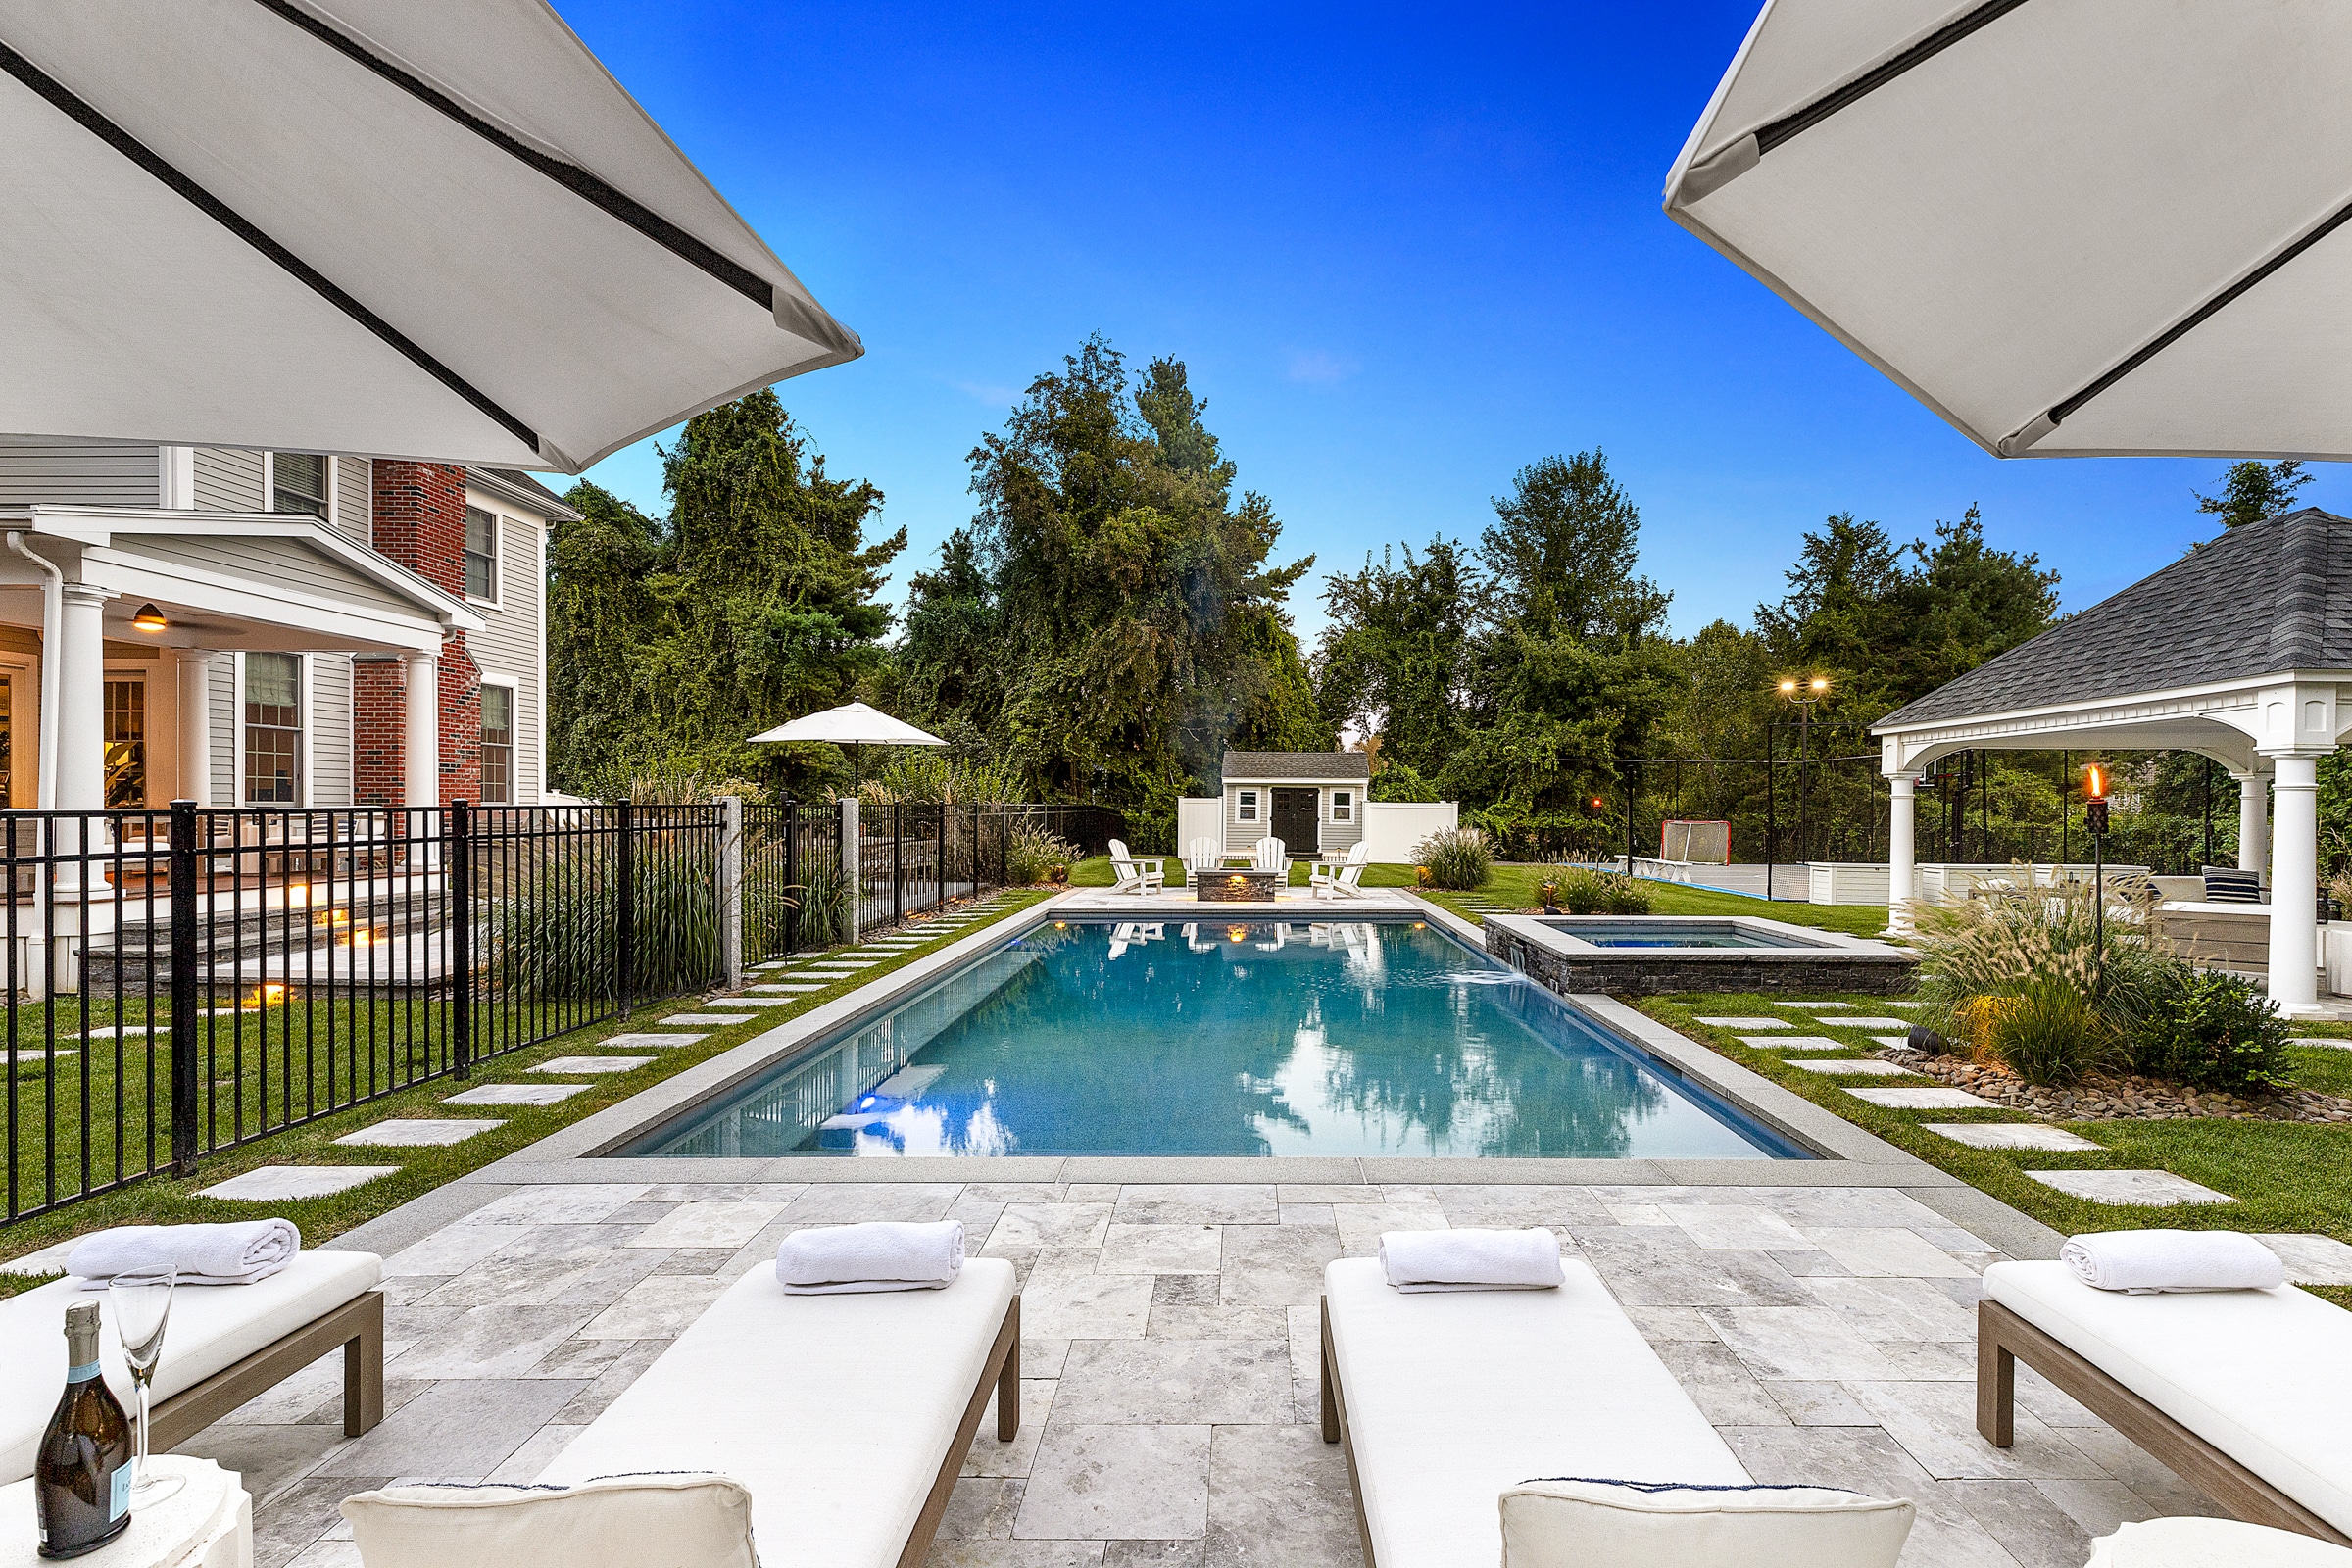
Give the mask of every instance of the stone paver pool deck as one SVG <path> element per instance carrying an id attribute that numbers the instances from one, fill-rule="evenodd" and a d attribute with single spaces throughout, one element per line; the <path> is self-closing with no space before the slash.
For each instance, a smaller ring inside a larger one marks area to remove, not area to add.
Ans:
<path id="1" fill-rule="evenodd" d="M 736 1277 L 771 1263 L 778 1241 L 800 1226 L 870 1219 L 963 1219 L 975 1250 L 1013 1259 L 1023 1278 L 1024 1426 L 1016 1444 L 999 1446 L 984 1423 L 931 1563 L 983 1568 L 1136 1563 L 1344 1565 L 1360 1560 L 1345 1463 L 1316 1431 L 1316 1300 L 1326 1261 L 1373 1252 L 1382 1230 L 1445 1225 L 1549 1226 L 1595 1268 L 1757 1480 L 1830 1484 L 1914 1497 L 1922 1509 L 1906 1564 L 2073 1565 L 2122 1520 L 2207 1509 L 2200 1496 L 2071 1400 L 2021 1369 L 2017 1446 L 1994 1450 L 1973 1431 L 1973 1332 L 1980 1270 L 2002 1253 L 1903 1190 L 1827 1186 L 924 1183 L 821 1180 L 805 1183 L 463 1184 L 440 1195 L 477 1204 L 389 1254 L 385 1422 L 358 1441 L 339 1432 L 339 1365 L 330 1358 L 183 1446 L 243 1472 L 255 1495 L 258 1568 L 355 1568 L 335 1505 L 348 1494 L 397 1478 L 530 1480 Z"/>

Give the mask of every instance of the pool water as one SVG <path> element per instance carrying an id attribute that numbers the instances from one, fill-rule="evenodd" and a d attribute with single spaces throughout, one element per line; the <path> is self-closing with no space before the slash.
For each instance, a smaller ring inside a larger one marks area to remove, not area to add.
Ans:
<path id="1" fill-rule="evenodd" d="M 1638 918 L 1587 919 L 1573 918 L 1545 918 L 1543 924 L 1595 947 L 1614 949 L 1790 949 L 1822 946 L 1793 937 L 1757 930 L 1727 921 L 1707 922 L 1685 919 L 1651 923 Z"/>
<path id="2" fill-rule="evenodd" d="M 1806 1158 L 1762 1125 L 1661 1071 L 1642 1054 L 1512 970 L 1447 935 L 1410 922 L 1073 922 L 1038 926 L 718 1102 L 656 1130 L 620 1152 L 645 1156 L 1144 1154 Z"/>

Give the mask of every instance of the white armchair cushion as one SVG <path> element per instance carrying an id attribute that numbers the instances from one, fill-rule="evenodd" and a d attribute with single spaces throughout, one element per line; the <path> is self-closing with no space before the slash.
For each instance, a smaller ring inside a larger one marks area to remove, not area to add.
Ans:
<path id="1" fill-rule="evenodd" d="M 1501 1493 L 1502 1568 L 1659 1568 L 1679 1564 L 1720 1564 L 1741 1568 L 1893 1568 L 1913 1523 L 1914 1505 L 1909 1500 L 1886 1500 L 1835 1489 L 1777 1486 L 1686 1486 L 1564 1478 L 1530 1481 Z"/>
<path id="2" fill-rule="evenodd" d="M 518 1568 L 535 1563 L 566 1568 L 758 1568 L 752 1533 L 752 1495 L 742 1484 L 724 1476 L 689 1472 L 600 1477 L 571 1487 L 409 1485 L 359 1494 L 345 1499 L 340 1509 L 352 1526 L 364 1568 Z"/>

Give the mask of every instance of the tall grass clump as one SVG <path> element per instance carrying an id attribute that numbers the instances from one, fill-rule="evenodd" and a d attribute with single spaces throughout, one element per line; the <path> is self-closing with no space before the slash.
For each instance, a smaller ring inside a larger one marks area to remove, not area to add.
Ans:
<path id="1" fill-rule="evenodd" d="M 1652 900 L 1648 888 L 1633 877 L 1589 865 L 1571 864 L 1556 868 L 1545 878 L 1553 889 L 1553 902 L 1565 912 L 1582 915 L 1592 914 L 1626 915 L 1651 913 Z"/>
<path id="2" fill-rule="evenodd" d="M 1427 868 L 1430 885 L 1453 891 L 1473 891 L 1484 885 L 1492 869 L 1493 856 L 1484 836 L 1476 828 L 1455 828 L 1434 832 L 1417 845 L 1413 853 L 1416 863 Z"/>
<path id="3" fill-rule="evenodd" d="M 1073 864 L 1083 858 L 1078 846 L 1040 827 L 1024 824 L 1010 829 L 1004 848 L 1005 879 L 1009 886 L 1026 886 L 1046 882 L 1053 866 Z"/>

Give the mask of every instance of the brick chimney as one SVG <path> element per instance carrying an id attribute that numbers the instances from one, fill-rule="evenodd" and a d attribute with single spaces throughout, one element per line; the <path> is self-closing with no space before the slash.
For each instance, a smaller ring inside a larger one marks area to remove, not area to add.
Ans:
<path id="1" fill-rule="evenodd" d="M 467 648 L 464 631 L 446 636 L 439 655 L 439 803 L 405 802 L 404 735 L 406 700 L 398 659 L 360 659 L 355 667 L 355 796 L 360 805 L 443 804 L 456 799 L 478 800 L 480 788 L 480 672 Z M 463 598 L 466 487 L 464 466 L 375 459 L 372 465 L 372 544 L 377 551 L 449 593 Z"/>

